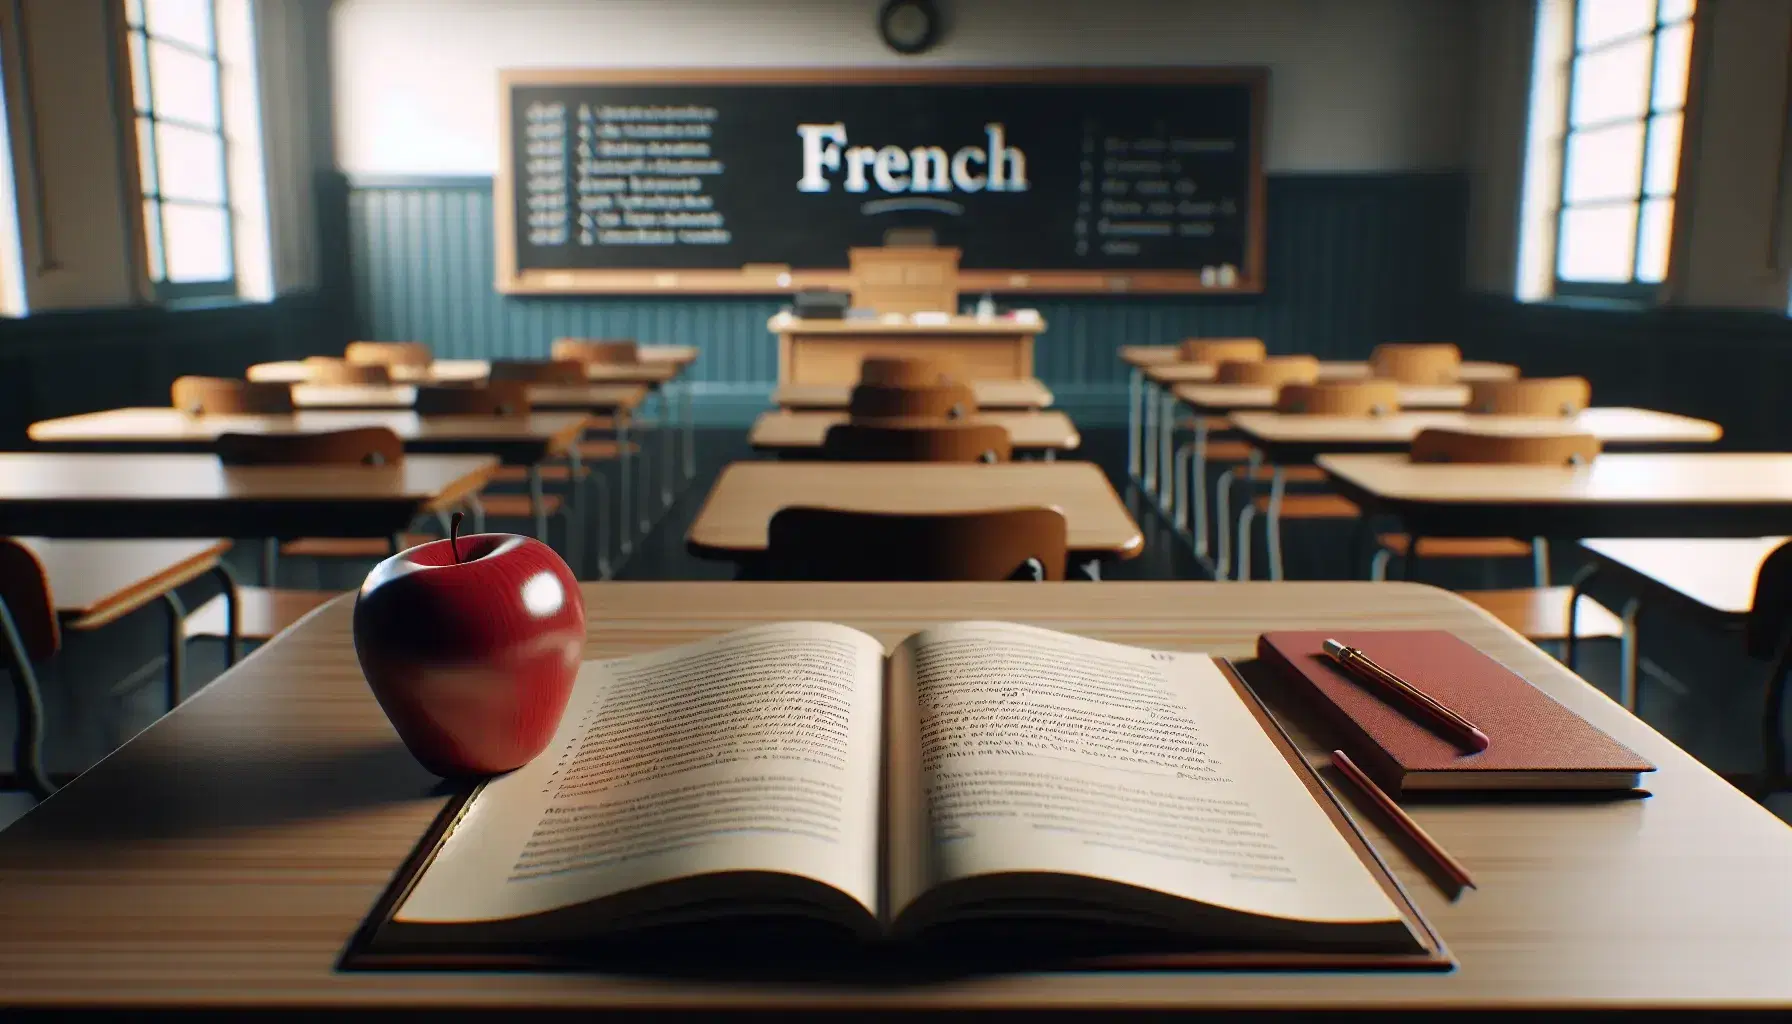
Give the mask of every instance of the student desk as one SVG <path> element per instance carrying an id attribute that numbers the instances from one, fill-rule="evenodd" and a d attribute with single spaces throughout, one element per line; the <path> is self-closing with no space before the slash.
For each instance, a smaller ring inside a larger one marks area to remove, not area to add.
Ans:
<path id="1" fill-rule="evenodd" d="M 993 318 L 953 315 L 940 322 L 915 323 L 908 315 L 871 319 L 803 319 L 781 312 L 768 320 L 768 329 L 779 338 L 779 384 L 829 384 L 849 386 L 860 379 L 861 365 L 866 357 L 918 357 L 949 356 L 969 379 L 1020 379 L 1034 376 L 1034 338 L 1047 328 L 1042 319 Z"/>
<path id="2" fill-rule="evenodd" d="M 1014 451 L 1037 453 L 1050 461 L 1059 452 L 1075 450 L 1080 444 L 1080 436 L 1073 422 L 1063 412 L 1003 412 L 978 413 L 957 422 L 994 423 L 1008 432 Z M 754 449 L 795 454 L 818 454 L 828 429 L 849 420 L 845 412 L 804 412 L 772 411 L 760 414 L 749 435 L 749 443 Z M 938 420 L 913 420 L 889 419 L 878 423 L 923 425 L 938 424 Z"/>
<path id="3" fill-rule="evenodd" d="M 489 376 L 489 361 L 474 359 L 437 359 L 427 366 L 394 365 L 387 368 L 394 379 L 404 383 L 427 384 L 468 383 L 482 381 Z M 258 382 L 299 384 L 309 382 L 311 370 L 300 359 L 255 364 L 248 367 L 245 374 L 246 379 Z"/>
<path id="4" fill-rule="evenodd" d="M 1055 401 L 1052 392 L 1036 379 L 1007 381 L 979 380 L 969 382 L 978 406 L 981 410 L 1034 410 L 1048 407 Z M 800 385 L 782 384 L 775 389 L 772 396 L 773 403 L 785 409 L 817 411 L 846 410 L 849 405 L 853 384 L 822 384 Z"/>
<path id="5" fill-rule="evenodd" d="M 1097 560 L 1134 558 L 1143 548 L 1142 533 L 1099 466 L 1085 462 L 1041 462 L 996 464 L 791 462 L 732 463 L 721 473 L 687 533 L 687 548 L 699 557 L 750 562 L 764 555 L 770 518 L 785 507 L 812 506 L 854 511 L 896 513 L 944 513 L 1027 506 L 1057 507 L 1066 515 L 1072 560 L 1082 561 L 1092 577 L 1098 577 Z"/>
<path id="6" fill-rule="evenodd" d="M 59 538 L 396 537 L 418 516 L 458 506 L 479 492 L 499 466 L 491 456 L 431 455 L 409 457 L 397 466 L 223 466 L 216 456 L 203 454 L 83 454 L 28 452 L 0 454 L 0 534 Z"/>
<path id="7" fill-rule="evenodd" d="M 531 409 L 538 411 L 582 411 L 600 414 L 631 413 L 640 406 L 650 391 L 644 384 L 617 384 L 564 385 L 532 384 L 527 389 Z M 294 384 L 291 390 L 294 406 L 301 410 L 397 411 L 412 409 L 418 388 L 414 385 L 336 385 Z"/>
<path id="8" fill-rule="evenodd" d="M 1346 805 L 1461 964 L 1448 973 L 1290 972 L 1035 973 L 919 983 L 812 984 L 565 973 L 341 972 L 335 966 L 346 944 L 449 795 L 402 749 L 362 678 L 350 641 L 352 598 L 340 598 L 262 649 L 0 835 L 0 1007 L 389 1013 L 393 1008 L 514 1020 L 526 1011 L 796 1015 L 800 1013 L 1071 1012 L 1154 1015 L 1267 1011 L 1387 1019 L 1404 1010 L 1439 1015 L 1543 1009 L 1586 1014 L 1768 1010 L 1792 1005 L 1792 830 L 1550 657 L 1460 598 L 1434 588 L 1392 583 L 851 584 L 589 583 L 585 584 L 589 659 L 639 654 L 762 622 L 815 619 L 865 628 L 887 645 L 938 621 L 995 617 L 1131 644 L 1250 658 L 1259 632 L 1275 629 L 1450 629 L 1657 765 L 1643 800 L 1411 802 L 1417 821 L 1475 874 L 1481 888 L 1448 902 L 1344 787 Z M 1334 736 L 1264 691 L 1307 756 L 1320 760 Z"/>

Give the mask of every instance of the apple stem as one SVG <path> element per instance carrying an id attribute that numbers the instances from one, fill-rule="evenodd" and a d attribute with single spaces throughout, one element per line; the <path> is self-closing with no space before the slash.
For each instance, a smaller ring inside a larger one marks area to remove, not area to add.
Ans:
<path id="1" fill-rule="evenodd" d="M 458 532 L 464 516 L 464 512 L 456 511 L 451 514 L 450 525 L 450 539 L 451 551 L 457 565 L 462 561 L 458 548 Z"/>

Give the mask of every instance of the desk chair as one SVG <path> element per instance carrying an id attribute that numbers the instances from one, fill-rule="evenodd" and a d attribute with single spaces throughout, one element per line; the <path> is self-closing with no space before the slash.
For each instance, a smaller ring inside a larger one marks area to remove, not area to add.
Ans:
<path id="1" fill-rule="evenodd" d="M 1481 382 L 1470 384 L 1469 414 L 1535 417 L 1571 417 L 1586 409 L 1590 400 L 1590 385 L 1584 377 L 1565 377 Z M 1427 538 L 1423 558 L 1533 558 L 1533 587 L 1548 588 L 1550 575 L 1547 539 L 1539 537 L 1528 541 L 1507 537 L 1482 538 Z M 1371 563 L 1371 579 L 1384 579 L 1392 556 L 1406 557 L 1411 549 L 1411 539 L 1403 533 L 1385 533 L 1377 536 L 1378 548 Z"/>
<path id="2" fill-rule="evenodd" d="M 864 384 L 893 387 L 925 387 L 949 384 L 962 379 L 962 369 L 957 360 L 951 356 L 942 355 L 931 357 L 905 357 L 875 356 L 867 357 L 861 362 L 859 383 Z"/>
<path id="3" fill-rule="evenodd" d="M 0 634 L 14 688 L 16 729 L 13 782 L 41 800 L 55 790 L 42 765 L 44 707 L 34 664 L 47 661 L 61 649 L 62 631 L 86 632 L 99 629 L 152 602 L 160 600 L 169 612 L 166 689 L 170 711 L 182 700 L 184 609 L 175 589 L 207 572 L 220 576 L 223 592 L 214 600 L 227 627 L 239 588 L 221 556 L 231 547 L 227 540 L 184 542 L 122 540 L 29 542 L 0 536 Z M 106 592 L 76 608 L 56 599 L 55 572 L 80 572 L 91 589 L 96 574 L 120 573 L 97 588 Z M 236 662 L 235 644 L 227 646 L 226 665 Z"/>
<path id="4" fill-rule="evenodd" d="M 1570 587 L 1549 587 L 1546 580 L 1534 587 L 1515 589 L 1463 591 L 1459 594 L 1518 632 L 1535 641 L 1549 641 L 1565 645 L 1571 639 L 1606 638 L 1631 642 L 1629 632 L 1615 614 Z M 1570 434 L 1527 436 L 1502 436 L 1441 429 L 1423 429 L 1412 441 L 1410 458 L 1414 462 L 1548 466 L 1582 465 L 1591 462 L 1600 451 L 1600 440 L 1589 434 Z M 1405 561 L 1403 578 L 1414 579 L 1418 562 L 1428 548 L 1418 537 Z M 1573 669 L 1572 660 L 1564 650 L 1564 658 Z"/>
<path id="5" fill-rule="evenodd" d="M 1327 492 L 1286 495 L 1285 486 L 1289 479 L 1289 467 L 1270 467 L 1270 494 L 1253 498 L 1240 513 L 1237 532 L 1237 579 L 1249 580 L 1253 522 L 1259 514 L 1265 515 L 1270 579 L 1279 581 L 1285 577 L 1280 526 L 1285 519 L 1316 520 L 1358 519 L 1360 510 L 1343 496 Z M 1284 415 L 1367 416 L 1391 415 L 1399 411 L 1399 384 L 1391 380 L 1368 379 L 1351 381 L 1285 385 L 1277 394 L 1276 412 Z M 1239 475 L 1250 487 L 1260 476 L 1261 454 L 1254 451 L 1241 474 L 1234 467 L 1221 476 L 1217 490 L 1221 530 L 1219 536 L 1221 544 L 1216 564 L 1216 578 L 1223 578 L 1228 567 L 1227 522 L 1230 512 L 1229 490 L 1232 476 Z"/>
<path id="6" fill-rule="evenodd" d="M 1406 385 L 1442 385 L 1455 383 L 1459 376 L 1462 359 L 1459 347 L 1448 343 L 1387 343 L 1376 346 L 1372 351 L 1369 361 L 1371 377 L 1390 379 Z"/>
<path id="7" fill-rule="evenodd" d="M 389 429 L 372 427 L 323 433 L 275 435 L 223 433 L 215 446 L 221 462 L 229 466 L 395 466 L 404 462 L 403 442 Z M 270 640 L 318 606 L 337 596 L 338 591 L 274 587 L 272 565 L 265 565 L 261 586 L 238 588 L 237 605 L 240 638 L 260 642 Z M 391 538 L 303 538 L 277 543 L 280 554 L 324 558 L 377 559 L 433 539 L 426 534 L 408 533 Z M 204 604 L 185 619 L 184 634 L 187 639 L 227 637 L 229 609 L 218 597 Z"/>
<path id="8" fill-rule="evenodd" d="M 857 421 L 896 418 L 963 419 L 975 415 L 977 408 L 975 393 L 969 385 L 960 383 L 904 386 L 860 383 L 852 389 L 848 409 L 850 420 Z"/>
<path id="9" fill-rule="evenodd" d="M 403 375 L 414 376 L 430 367 L 434 360 L 433 352 L 427 344 L 419 342 L 355 341 L 345 346 L 344 359 L 351 363 L 381 365 L 387 367 L 394 377 Z"/>
<path id="10" fill-rule="evenodd" d="M 766 567 L 769 579 L 811 581 L 1062 581 L 1067 563 L 1067 523 L 1062 513 L 1055 508 L 1019 508 L 950 514 L 899 514 L 856 512 L 822 508 L 794 507 L 780 510 L 769 522 Z"/>
<path id="11" fill-rule="evenodd" d="M 356 363 L 340 358 L 324 356 L 311 356 L 302 361 L 310 384 L 332 386 L 388 386 L 391 382 L 391 374 L 387 365 L 375 363 Z"/>
<path id="12" fill-rule="evenodd" d="M 1225 416 L 1207 416 L 1198 422 L 1192 418 L 1182 421 L 1178 427 L 1189 430 L 1201 429 L 1205 438 L 1201 451 L 1197 452 L 1195 438 L 1183 444 L 1174 453 L 1172 483 L 1177 497 L 1192 489 L 1188 505 L 1178 505 L 1179 520 L 1175 525 L 1189 530 L 1194 539 L 1197 555 L 1204 558 L 1207 550 L 1206 466 L 1217 464 L 1234 464 L 1248 461 L 1252 450 L 1247 442 L 1235 439 L 1212 440 L 1212 435 L 1230 430 L 1230 422 Z M 1220 362 L 1216 368 L 1215 383 L 1225 385 L 1252 385 L 1278 389 L 1289 384 L 1312 384 L 1318 381 L 1319 360 L 1306 354 Z M 1230 530 L 1227 514 L 1221 517 L 1222 530 Z M 1189 523 L 1186 509 L 1193 506 L 1193 525 Z M 1307 467 L 1296 467 L 1291 473 L 1298 473 Z"/>
<path id="13" fill-rule="evenodd" d="M 932 426 L 888 426 L 850 422 L 831 426 L 823 437 L 822 458 L 840 461 L 997 463 L 1011 461 L 1012 445 L 1007 429 L 997 423 L 955 423 Z"/>
<path id="14" fill-rule="evenodd" d="M 176 379 L 171 386 L 171 405 L 191 416 L 218 415 L 284 415 L 294 412 L 290 384 L 243 381 L 234 379 L 194 376 L 183 376 Z"/>
<path id="15" fill-rule="evenodd" d="M 493 382 L 505 382 L 514 381 L 528 384 L 579 385 L 587 382 L 583 363 L 576 360 L 556 360 L 495 360 L 490 363 L 489 380 Z"/>

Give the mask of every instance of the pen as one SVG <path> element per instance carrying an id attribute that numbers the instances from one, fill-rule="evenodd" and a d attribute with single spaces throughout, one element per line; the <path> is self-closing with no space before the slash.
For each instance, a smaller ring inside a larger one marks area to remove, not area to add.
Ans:
<path id="1" fill-rule="evenodd" d="M 1400 700 L 1429 719 L 1453 739 L 1475 752 L 1485 751 L 1490 745 L 1490 739 L 1484 732 L 1458 714 L 1375 662 L 1358 649 L 1344 645 L 1334 639 L 1326 639 L 1322 645 L 1324 652 L 1352 675 L 1379 688 L 1385 693 Z"/>
<path id="2" fill-rule="evenodd" d="M 1475 883 L 1464 867 L 1450 855 L 1434 840 L 1390 797 L 1364 773 L 1341 750 L 1334 750 L 1331 755 L 1334 766 L 1380 809 L 1411 842 L 1417 846 L 1461 887 L 1476 888 Z"/>

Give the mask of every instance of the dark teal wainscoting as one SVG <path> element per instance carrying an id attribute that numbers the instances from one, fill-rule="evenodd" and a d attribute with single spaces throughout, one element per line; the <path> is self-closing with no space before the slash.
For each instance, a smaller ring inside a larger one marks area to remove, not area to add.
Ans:
<path id="1" fill-rule="evenodd" d="M 15 320 L 0 320 L 0 449 L 26 446 L 26 427 L 35 420 L 123 406 L 168 405 L 170 383 L 181 374 L 239 376 L 252 363 L 341 348 L 340 332 L 329 325 L 324 303 L 310 293 L 284 296 L 271 303 L 240 303 L 174 310 L 150 306 L 75 312 L 46 312 Z"/>
<path id="2" fill-rule="evenodd" d="M 1456 328 L 1465 248 L 1466 187 L 1459 175 L 1271 176 L 1268 194 L 1268 290 L 1261 296 L 1188 298 L 1102 297 L 1026 301 L 1040 309 L 1049 326 L 1037 347 L 1038 375 L 1060 395 L 1060 404 L 1092 426 L 1124 417 L 1125 376 L 1114 352 L 1121 345 L 1170 343 L 1189 336 L 1253 335 L 1264 338 L 1273 350 L 1313 352 L 1324 357 L 1360 357 L 1379 341 L 1452 337 Z M 427 341 L 444 357 L 523 357 L 543 355 L 558 336 L 605 336 L 694 345 L 703 351 L 694 373 L 705 421 L 742 424 L 763 407 L 776 372 L 776 346 L 764 323 L 781 305 L 777 301 L 710 298 L 504 297 L 494 291 L 492 203 L 489 179 L 360 179 L 344 184 L 355 331 L 369 339 Z"/>
<path id="3" fill-rule="evenodd" d="M 1529 376 L 1578 375 L 1589 378 L 1595 404 L 1647 406 L 1712 420 L 1725 427 L 1725 448 L 1792 451 L 1792 320 L 1778 313 L 1690 309 L 1630 309 L 1559 304 L 1522 304 L 1496 296 L 1473 296 L 1465 303 L 1461 341 L 1476 357 L 1515 362 Z"/>

